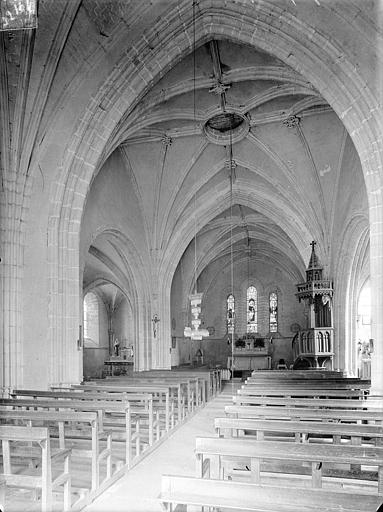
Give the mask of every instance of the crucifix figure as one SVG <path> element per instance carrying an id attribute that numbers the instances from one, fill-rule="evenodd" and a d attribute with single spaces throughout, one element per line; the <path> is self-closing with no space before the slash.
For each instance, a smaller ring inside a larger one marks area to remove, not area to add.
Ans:
<path id="1" fill-rule="evenodd" d="M 152 320 L 153 324 L 153 334 L 154 338 L 156 338 L 157 330 L 157 324 L 160 320 L 157 314 L 155 314 Z"/>

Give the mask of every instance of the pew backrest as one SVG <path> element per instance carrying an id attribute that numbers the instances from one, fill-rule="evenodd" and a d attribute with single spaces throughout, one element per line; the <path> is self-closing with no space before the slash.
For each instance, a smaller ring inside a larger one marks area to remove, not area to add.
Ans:
<path id="1" fill-rule="evenodd" d="M 330 397 L 349 398 L 353 397 L 356 398 L 365 396 L 365 392 L 363 390 L 347 389 L 324 389 L 319 387 L 316 389 L 309 388 L 306 384 L 306 387 L 298 388 L 282 387 L 278 389 L 274 389 L 269 387 L 255 386 L 243 386 L 242 389 L 246 390 L 246 394 L 257 396 L 264 396 L 295 397 Z"/>
<path id="2" fill-rule="evenodd" d="M 254 432 L 259 438 L 263 438 L 265 433 L 302 434 L 308 435 L 312 434 L 320 436 L 332 436 L 339 442 L 342 437 L 350 437 L 354 441 L 362 442 L 364 438 L 379 440 L 383 440 L 383 426 L 379 425 L 363 424 L 355 424 L 312 421 L 293 421 L 269 420 L 242 418 L 235 418 L 223 417 L 214 419 L 215 430 L 219 436 L 228 431 L 236 433 L 240 431 L 247 431 Z"/>
<path id="3" fill-rule="evenodd" d="M 342 421 L 350 421 L 354 422 L 366 420 L 373 421 L 380 424 L 383 420 L 383 409 L 375 409 L 361 410 L 355 409 L 350 410 L 346 409 L 321 409 L 305 407 L 275 407 L 236 405 L 227 405 L 225 408 L 225 414 L 237 417 L 287 419 L 314 419 L 318 421 L 323 420 L 330 419 Z"/>
<path id="4" fill-rule="evenodd" d="M 319 399 L 315 398 L 297 398 L 275 397 L 263 397 L 250 395 L 245 393 L 244 390 L 238 390 L 238 394 L 233 397 L 233 403 L 238 405 L 243 404 L 270 406 L 304 407 L 321 408 L 333 408 L 358 409 L 383 408 L 383 401 L 373 400 L 347 399 L 337 398 L 326 399 L 324 398 Z"/>

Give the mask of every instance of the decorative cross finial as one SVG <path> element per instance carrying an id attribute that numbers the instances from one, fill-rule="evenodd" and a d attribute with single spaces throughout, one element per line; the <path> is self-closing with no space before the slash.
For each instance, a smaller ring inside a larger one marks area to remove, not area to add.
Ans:
<path id="1" fill-rule="evenodd" d="M 312 250 L 314 253 L 316 243 L 317 242 L 313 241 L 309 244 L 312 246 Z"/>
<path id="2" fill-rule="evenodd" d="M 172 138 L 166 134 L 164 134 L 161 139 L 161 141 L 164 147 L 166 148 L 170 146 L 171 146 L 172 142 Z"/>
<path id="3" fill-rule="evenodd" d="M 284 125 L 288 128 L 293 128 L 298 126 L 300 122 L 300 118 L 294 115 L 293 115 L 291 116 L 290 116 L 283 121 L 283 125 Z"/>

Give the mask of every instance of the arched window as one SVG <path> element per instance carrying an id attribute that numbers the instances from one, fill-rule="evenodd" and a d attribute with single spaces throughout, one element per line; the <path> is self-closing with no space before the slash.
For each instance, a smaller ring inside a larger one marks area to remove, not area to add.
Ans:
<path id="1" fill-rule="evenodd" d="M 269 296 L 269 331 L 272 332 L 277 332 L 278 330 L 278 296 L 276 292 L 271 292 Z"/>
<path id="2" fill-rule="evenodd" d="M 247 290 L 247 333 L 253 332 L 257 332 L 258 328 L 257 327 L 257 291 L 254 286 L 250 286 Z"/>
<path id="3" fill-rule="evenodd" d="M 234 332 L 235 312 L 235 299 L 234 297 L 231 293 L 227 298 L 227 330 L 228 334 L 233 334 Z"/>
<path id="4" fill-rule="evenodd" d="M 90 345 L 99 345 L 99 303 L 97 295 L 92 292 L 88 292 L 84 298 L 84 340 L 85 344 Z"/>
<path id="5" fill-rule="evenodd" d="M 357 339 L 361 341 L 368 341 L 371 337 L 371 295 L 370 280 L 368 279 L 364 284 L 359 294 L 357 305 Z"/>

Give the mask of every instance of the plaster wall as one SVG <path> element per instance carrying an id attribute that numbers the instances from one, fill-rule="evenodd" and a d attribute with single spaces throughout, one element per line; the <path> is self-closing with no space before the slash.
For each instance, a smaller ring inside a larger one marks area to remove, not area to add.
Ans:
<path id="1" fill-rule="evenodd" d="M 113 318 L 113 328 L 115 337 L 119 339 L 120 343 L 120 349 L 134 346 L 133 323 L 132 311 L 131 307 L 126 299 L 123 299 L 116 310 L 114 311 Z"/>
<path id="2" fill-rule="evenodd" d="M 236 299 L 236 313 L 237 317 L 236 338 L 246 333 L 246 289 L 249 284 L 254 284 L 258 292 L 258 331 L 260 337 L 273 337 L 273 367 L 281 357 L 289 364 L 293 362 L 291 342 L 294 335 L 292 324 L 298 323 L 302 328 L 306 328 L 306 318 L 303 304 L 299 304 L 295 297 L 296 289 L 296 282 L 292 280 L 291 275 L 285 270 L 276 268 L 268 261 L 257 260 L 251 260 L 248 276 L 248 264 L 246 260 L 240 261 L 235 268 L 234 287 L 234 295 Z M 186 316 L 186 320 L 175 332 L 177 336 L 177 346 L 176 351 L 179 364 L 187 364 L 192 363 L 198 349 L 202 349 L 204 357 L 204 363 L 213 366 L 217 364 L 226 366 L 228 357 L 231 353 L 231 346 L 228 342 L 226 326 L 226 299 L 231 290 L 230 282 L 231 274 L 229 266 L 219 271 L 220 266 L 217 262 L 211 264 L 203 271 L 198 280 L 198 291 L 204 293 L 201 316 L 203 328 L 212 328 L 213 334 L 207 339 L 192 342 L 184 339 L 182 335 L 183 327 L 191 322 L 189 310 L 184 312 L 181 305 L 185 303 L 185 299 L 182 295 L 182 277 L 181 264 L 177 270 L 173 281 L 172 294 L 172 318 L 182 319 Z M 269 305 L 268 301 L 269 293 L 278 290 L 278 333 L 269 333 Z"/>
<path id="3" fill-rule="evenodd" d="M 117 151 L 112 154 L 94 180 L 89 191 L 81 226 L 80 262 L 84 263 L 89 247 L 96 237 L 106 230 L 113 230 L 121 233 L 126 236 L 130 243 L 139 251 L 143 259 L 147 253 L 145 234 L 141 212 L 141 206 L 137 199 L 132 182 L 126 169 L 120 153 Z"/>
<path id="4" fill-rule="evenodd" d="M 101 378 L 104 367 L 104 362 L 109 356 L 108 329 L 108 317 L 105 305 L 100 299 L 99 302 L 99 321 L 98 325 L 99 331 L 99 342 L 98 346 L 90 342 L 85 344 L 83 351 L 83 370 L 84 380 L 88 380 L 91 378 Z"/>

